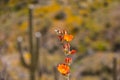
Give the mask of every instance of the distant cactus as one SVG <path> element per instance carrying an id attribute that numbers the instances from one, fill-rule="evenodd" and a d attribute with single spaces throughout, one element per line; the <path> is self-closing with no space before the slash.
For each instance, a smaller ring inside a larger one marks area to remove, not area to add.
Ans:
<path id="1" fill-rule="evenodd" d="M 8 67 L 6 63 L 3 63 L 1 57 L 3 56 L 0 56 L 0 80 L 12 80 L 11 76 L 9 75 L 9 71 L 7 70 L 7 66 Z"/>
<path id="2" fill-rule="evenodd" d="M 0 80 L 11 80 L 8 73 L 6 69 L 6 65 L 0 72 Z"/>
<path id="3" fill-rule="evenodd" d="M 114 57 L 113 60 L 113 80 L 117 80 L 117 58 Z"/>
<path id="4" fill-rule="evenodd" d="M 20 55 L 21 62 L 25 68 L 26 66 L 27 70 L 28 68 L 30 72 L 30 80 L 35 80 L 35 73 L 38 65 L 39 57 L 39 51 L 40 37 L 41 36 L 40 32 L 36 32 L 35 34 L 36 40 L 36 45 L 34 46 L 36 46 L 34 49 L 33 44 L 33 31 L 32 16 L 32 12 L 33 6 L 30 6 L 29 9 L 29 34 L 28 32 L 29 38 L 29 43 L 30 57 L 31 55 L 30 60 L 30 64 L 28 64 L 26 63 L 23 55 L 22 46 L 22 37 L 18 37 L 18 48 Z"/>

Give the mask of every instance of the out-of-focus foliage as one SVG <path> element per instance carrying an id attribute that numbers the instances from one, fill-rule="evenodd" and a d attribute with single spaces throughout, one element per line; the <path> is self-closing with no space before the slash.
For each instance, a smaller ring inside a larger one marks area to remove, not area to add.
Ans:
<path id="1" fill-rule="evenodd" d="M 115 4 L 117 4 L 117 0 L 89 0 L 81 1 L 77 0 L 75 1 L 71 0 L 67 2 L 63 1 L 59 1 L 51 0 L 51 3 L 47 5 L 41 5 L 37 4 L 37 7 L 36 5 L 33 11 L 35 20 L 34 22 L 35 30 L 35 31 L 44 29 L 45 25 L 47 28 L 49 24 L 49 27 L 55 26 L 53 27 L 58 27 L 58 26 L 66 28 L 71 31 L 74 35 L 78 35 L 79 36 L 75 36 L 78 38 L 76 42 L 78 42 L 75 44 L 79 44 L 81 45 L 81 47 L 78 45 L 80 47 L 75 47 L 79 50 L 82 50 L 79 48 L 84 48 L 82 49 L 83 51 L 87 45 L 96 50 L 108 50 L 113 49 L 115 43 L 117 43 L 119 44 L 120 39 L 116 36 L 114 34 L 114 26 L 118 26 L 119 25 L 114 25 L 114 23 L 111 23 L 112 16 L 106 16 Z M 32 1 L 26 0 L 21 1 L 17 0 L 10 0 L 6 1 L 1 1 L 1 4 L 4 3 L 4 5 L 8 5 L 3 7 L 9 8 L 10 12 L 13 8 L 16 8 L 16 5 L 21 7 L 20 9 L 16 9 L 20 11 L 12 13 L 6 13 L 6 15 L 2 16 L 0 16 L 4 18 L 0 20 L 5 24 L 1 24 L 1 26 L 6 26 L 6 29 L 8 29 L 7 25 L 8 26 L 15 29 L 19 29 L 16 34 L 22 32 L 24 36 L 24 34 L 27 30 L 28 23 L 27 20 L 27 8 L 24 8 Z M 111 39 L 107 38 L 111 32 L 108 32 L 109 28 L 112 32 L 113 30 L 113 35 L 115 36 L 115 40 L 112 42 L 111 43 Z M 7 17 L 10 19 L 5 19 Z M 111 17 L 109 20 L 107 19 L 110 17 Z M 11 24 L 14 22 L 14 25 Z M 81 44 L 83 44 L 83 46 L 82 46 Z M 98 15 L 100 16 L 97 16 Z"/>
<path id="2" fill-rule="evenodd" d="M 118 37 L 120 34 L 120 22 L 120 15 L 119 17 L 120 11 L 120 5 L 119 7 L 120 1 L 118 0 L 42 0 L 38 0 L 38 4 L 35 5 L 33 11 L 33 18 L 34 32 L 39 31 L 42 33 L 42 39 L 41 43 L 42 49 L 41 48 L 43 54 L 40 63 L 44 64 L 43 65 L 42 67 L 47 66 L 47 69 L 46 73 L 51 74 L 49 71 L 51 71 L 53 65 L 59 63 L 61 59 L 60 60 L 59 56 L 64 57 L 58 53 L 62 53 L 62 51 L 58 51 L 58 47 L 55 36 L 54 35 L 54 29 L 59 28 L 64 28 L 70 31 L 75 37 L 72 44 L 74 49 L 75 48 L 76 48 L 78 52 L 77 51 L 77 56 L 81 55 L 85 53 L 92 53 L 96 51 L 118 51 L 120 48 L 120 37 Z M 19 36 L 23 36 L 25 41 L 23 44 L 24 50 L 27 51 L 28 44 L 28 36 L 26 35 L 28 32 L 28 5 L 35 1 L 32 0 L 0 0 L 0 45 L 1 53 L 17 53 L 16 49 L 17 47 L 16 42 L 16 38 Z M 94 80 L 99 80 L 97 75 L 93 78 L 90 77 L 92 76 L 87 75 L 87 77 L 81 79 L 86 80 L 90 80 L 90 79 Z M 30 57 L 26 52 L 25 57 L 27 61 Z M 44 75 L 43 76 L 43 80 L 47 79 L 46 78 L 46 74 Z M 93 69 L 97 69 L 100 67 L 96 66 L 98 67 L 93 67 Z M 102 76 L 106 76 L 106 74 L 102 74 Z M 53 77 L 51 77 L 51 80 L 53 80 Z M 94 59 L 96 60 L 96 56 Z"/>

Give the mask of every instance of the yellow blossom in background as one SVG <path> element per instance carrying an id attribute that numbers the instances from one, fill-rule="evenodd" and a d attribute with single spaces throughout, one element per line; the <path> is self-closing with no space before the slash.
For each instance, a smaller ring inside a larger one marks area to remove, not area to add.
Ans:
<path id="1" fill-rule="evenodd" d="M 68 16 L 66 19 L 66 23 L 69 24 L 75 23 L 76 24 L 80 24 L 80 26 L 83 22 L 83 21 L 82 17 L 78 16 L 70 15 L 72 16 Z"/>
<path id="2" fill-rule="evenodd" d="M 85 9 L 81 10 L 79 12 L 80 15 L 87 15 L 91 12 L 89 10 Z"/>
<path id="3" fill-rule="evenodd" d="M 27 29 L 28 25 L 28 23 L 27 22 L 23 22 L 20 27 L 21 32 L 22 31 L 25 31 Z"/>
<path id="4" fill-rule="evenodd" d="M 61 10 L 61 6 L 55 3 L 52 3 L 53 4 L 47 5 L 47 6 L 41 6 L 41 7 L 37 8 L 34 10 L 34 14 L 35 16 L 39 16 L 40 14 L 45 15 L 46 14 L 47 15 L 53 14 Z M 44 14 L 44 13 L 46 13 Z"/>
<path id="5" fill-rule="evenodd" d="M 31 57 L 31 56 L 29 52 L 25 52 L 23 55 L 23 56 L 25 60 L 29 65 Z"/>
<path id="6" fill-rule="evenodd" d="M 51 4 L 53 5 L 48 6 L 49 13 L 50 11 L 51 13 L 59 11 L 61 8 L 61 6 L 55 3 Z M 52 11 L 51 12 L 51 10 L 52 10 Z"/>
<path id="7" fill-rule="evenodd" d="M 64 11 L 67 15 L 68 16 L 72 16 L 73 15 L 71 9 L 71 8 L 66 6 L 65 8 L 64 6 Z"/>
<path id="8" fill-rule="evenodd" d="M 9 6 L 12 7 L 16 5 L 16 2 L 17 4 L 19 0 L 9 0 Z"/>
<path id="9" fill-rule="evenodd" d="M 24 58 L 28 59 L 32 58 L 31 57 L 30 53 L 26 52 L 24 54 Z"/>

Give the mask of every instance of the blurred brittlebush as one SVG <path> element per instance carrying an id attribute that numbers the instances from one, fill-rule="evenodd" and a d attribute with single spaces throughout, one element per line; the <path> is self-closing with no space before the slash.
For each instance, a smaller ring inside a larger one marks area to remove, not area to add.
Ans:
<path id="1" fill-rule="evenodd" d="M 31 56 L 29 52 L 24 52 L 24 55 L 23 56 L 26 62 L 26 63 L 30 64 L 30 62 Z"/>
<path id="2" fill-rule="evenodd" d="M 28 24 L 27 22 L 23 22 L 20 26 L 21 33 L 22 32 L 26 30 L 27 30 Z"/>

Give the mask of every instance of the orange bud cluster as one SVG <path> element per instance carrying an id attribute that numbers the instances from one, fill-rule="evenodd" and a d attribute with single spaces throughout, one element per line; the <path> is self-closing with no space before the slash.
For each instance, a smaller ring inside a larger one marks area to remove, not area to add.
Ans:
<path id="1" fill-rule="evenodd" d="M 65 58 L 65 63 L 69 65 L 72 63 L 72 58 L 68 57 Z"/>
<path id="2" fill-rule="evenodd" d="M 67 56 L 70 49 L 70 44 L 69 43 L 65 43 L 63 46 L 64 52 Z"/>
<path id="3" fill-rule="evenodd" d="M 68 56 L 75 54 L 76 52 L 77 51 L 72 49 L 71 51 L 70 47 L 70 43 L 73 39 L 73 35 L 68 34 L 66 30 L 55 30 L 58 36 L 58 39 L 61 40 L 59 41 L 63 43 L 63 50 L 65 54 L 66 58 L 65 57 L 64 63 L 58 65 L 57 68 L 58 70 L 61 74 L 66 76 L 67 75 L 70 73 L 70 65 L 72 62 L 72 58 Z"/>

